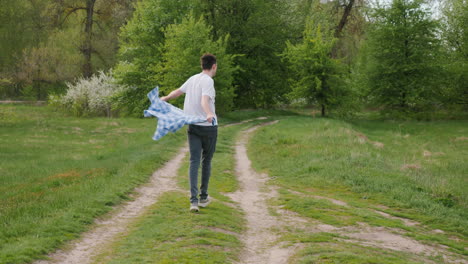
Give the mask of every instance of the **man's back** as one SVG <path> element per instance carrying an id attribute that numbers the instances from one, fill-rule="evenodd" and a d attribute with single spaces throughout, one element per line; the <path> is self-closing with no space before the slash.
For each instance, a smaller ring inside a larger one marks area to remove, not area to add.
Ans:
<path id="1" fill-rule="evenodd" d="M 202 118 L 207 116 L 201 105 L 202 96 L 205 95 L 210 98 L 209 103 L 210 110 L 215 114 L 215 95 L 214 82 L 212 78 L 208 75 L 202 72 L 191 77 L 180 87 L 180 90 L 186 94 L 184 104 L 184 112 L 188 115 L 197 116 Z M 202 123 L 198 123 L 195 125 L 206 126 L 211 126 L 212 124 L 206 122 Z M 214 120 L 217 120 L 216 116 Z"/>

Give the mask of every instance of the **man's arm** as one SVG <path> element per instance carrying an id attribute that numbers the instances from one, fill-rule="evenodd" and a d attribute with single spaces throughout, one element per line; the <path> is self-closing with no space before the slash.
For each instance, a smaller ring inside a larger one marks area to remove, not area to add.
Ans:
<path id="1" fill-rule="evenodd" d="M 179 89 L 175 89 L 177 90 L 173 90 L 169 95 L 161 97 L 160 100 L 165 101 L 167 101 L 178 97 L 184 93 Z"/>
<path id="2" fill-rule="evenodd" d="M 204 111 L 207 115 L 207 121 L 211 124 L 214 117 L 214 113 L 211 110 L 209 106 L 209 100 L 211 100 L 211 98 L 209 96 L 205 95 L 202 96 L 201 105 Z"/>

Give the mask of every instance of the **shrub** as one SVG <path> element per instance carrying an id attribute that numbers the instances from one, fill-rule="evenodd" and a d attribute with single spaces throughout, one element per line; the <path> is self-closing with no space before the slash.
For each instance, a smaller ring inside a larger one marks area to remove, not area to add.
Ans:
<path id="1" fill-rule="evenodd" d="M 80 78 L 76 83 L 66 83 L 68 88 L 66 94 L 59 96 L 49 95 L 49 104 L 58 107 L 62 107 L 70 111 L 76 116 L 103 115 L 111 117 L 113 112 L 117 112 L 112 107 L 115 95 L 127 89 L 126 87 L 116 83 L 111 71 L 107 74 L 101 71 L 88 79 L 84 78 Z"/>

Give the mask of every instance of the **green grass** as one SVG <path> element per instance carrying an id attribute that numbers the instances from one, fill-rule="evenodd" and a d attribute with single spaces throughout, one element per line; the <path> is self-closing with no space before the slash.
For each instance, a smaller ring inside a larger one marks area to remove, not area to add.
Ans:
<path id="1" fill-rule="evenodd" d="M 249 156 L 257 170 L 267 172 L 271 178 L 270 183 L 279 186 L 279 198 L 271 203 L 296 212 L 308 219 L 336 226 L 351 226 L 363 222 L 373 226 L 381 226 L 403 230 L 407 236 L 425 243 L 430 242 L 446 245 L 450 251 L 466 255 L 468 212 L 467 176 L 468 128 L 465 121 L 404 122 L 355 120 L 350 122 L 294 115 L 286 111 L 238 111 L 221 117 L 221 124 L 272 115 L 281 122 L 259 129 L 249 142 Z M 0 105 L 0 263 L 25 263 L 42 257 L 89 228 L 95 218 L 106 213 L 115 205 L 128 198 L 134 188 L 147 181 L 152 172 L 169 160 L 186 141 L 184 131 L 170 135 L 157 142 L 150 140 L 155 128 L 155 119 L 131 119 L 77 118 L 53 111 L 45 107 Z M 215 202 L 198 214 L 189 214 L 188 165 L 187 158 L 178 173 L 178 184 L 184 192 L 177 191 L 166 193 L 117 240 L 95 259 L 99 263 L 228 263 L 237 261 L 242 247 L 239 237 L 246 228 L 242 214 L 225 194 L 237 190 L 238 184 L 235 175 L 234 144 L 241 130 L 269 120 L 256 120 L 249 123 L 220 129 L 209 192 Z M 345 237 L 331 233 L 308 233 L 292 227 L 282 234 L 282 240 L 303 245 L 292 261 L 296 263 L 421 263 L 421 258 L 410 254 L 364 246 L 345 241 Z M 401 220 L 385 218 L 374 209 L 420 222 L 422 226 L 406 226 Z M 312 195 L 335 198 L 346 202 L 350 206 L 340 206 Z M 441 235 L 430 231 L 436 228 L 446 231 Z"/>
<path id="2" fill-rule="evenodd" d="M 24 263 L 38 258 L 63 244 L 68 240 L 75 238 L 91 224 L 94 218 L 110 210 L 112 206 L 126 199 L 135 187 L 147 180 L 152 172 L 172 157 L 183 142 L 183 133 L 172 134 L 157 142 L 151 139 L 155 126 L 155 119 L 134 119 L 76 118 L 55 112 L 45 107 L 0 105 L 0 181 L 0 263 Z"/>
<path id="3" fill-rule="evenodd" d="M 396 264 L 425 263 L 415 256 L 411 254 L 386 250 L 370 247 L 363 246 L 355 243 L 349 243 L 342 240 L 342 236 L 335 234 L 323 232 L 318 233 L 296 232 L 292 229 L 284 238 L 294 243 L 300 243 L 305 246 L 293 258 L 292 263 L 327 263 L 360 264 L 364 263 L 369 264 L 373 263 L 378 264 Z"/>
<path id="4" fill-rule="evenodd" d="M 97 263 L 215 263 L 228 263 L 236 259 L 240 246 L 240 242 L 235 234 L 240 232 L 243 227 L 239 214 L 231 207 L 222 203 L 215 202 L 197 214 L 189 213 L 186 193 L 178 192 L 164 193 L 146 215 L 142 216 L 130 229 L 128 234 L 116 243 L 104 254 L 97 258 Z"/>
<path id="5" fill-rule="evenodd" d="M 468 133 L 468 128 L 465 121 L 404 122 L 388 121 L 355 121 L 351 123 L 331 119 L 297 116 L 282 119 L 278 124 L 260 129 L 254 136 L 249 145 L 249 153 L 255 169 L 267 172 L 272 179 L 271 183 L 280 186 L 280 197 L 276 203 L 303 216 L 336 226 L 356 225 L 359 221 L 375 226 L 393 227 L 405 230 L 409 236 L 422 241 L 433 241 L 448 246 L 451 251 L 466 255 L 466 238 L 468 234 L 468 185 L 466 171 L 468 171 L 468 145 L 466 140 L 462 140 Z M 424 224 L 420 227 L 407 227 L 400 220 L 388 219 L 374 212 L 374 208 L 393 215 L 413 219 Z M 346 201 L 350 207 L 336 205 L 326 200 L 310 197 L 309 194 L 324 196 Z M 335 262 L 321 262 L 317 259 L 309 263 L 341 263 L 339 256 L 334 256 Z M 435 228 L 445 230 L 446 234 L 433 234 L 429 231 Z M 355 263 L 377 263 L 362 259 Z M 458 242 L 450 237 L 457 237 L 463 240 Z M 385 205 L 389 209 L 381 209 L 380 205 Z"/>
<path id="6" fill-rule="evenodd" d="M 297 263 L 305 264 L 308 263 L 320 264 L 331 263 L 336 264 L 340 263 L 347 264 L 360 264 L 364 263 L 369 264 L 413 264 L 418 263 L 423 264 L 423 261 L 419 261 L 413 256 L 409 254 L 403 254 L 375 248 L 361 246 L 353 244 L 335 241 L 331 242 L 319 242 L 314 244 L 314 246 L 310 246 L 303 250 L 298 257 L 300 259 Z"/>
<path id="7" fill-rule="evenodd" d="M 179 187 L 186 192 L 174 192 L 163 195 L 153 207 L 148 215 L 142 216 L 126 235 L 113 244 L 108 250 L 96 259 L 96 263 L 231 263 L 237 260 L 242 247 L 239 237 L 245 229 L 245 221 L 242 214 L 225 194 L 236 191 L 239 186 L 235 175 L 234 144 L 237 136 L 241 130 L 264 121 L 257 120 L 246 124 L 228 127 L 220 127 L 218 136 L 217 149 L 212 162 L 212 175 L 210 180 L 209 195 L 213 198 L 213 202 L 206 208 L 202 208 L 198 214 L 189 213 L 188 154 L 184 163 L 179 170 L 177 179 Z"/>

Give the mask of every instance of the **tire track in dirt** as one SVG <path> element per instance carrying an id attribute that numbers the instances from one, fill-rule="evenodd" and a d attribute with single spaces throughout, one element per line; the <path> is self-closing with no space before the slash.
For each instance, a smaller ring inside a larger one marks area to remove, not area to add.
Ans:
<path id="1" fill-rule="evenodd" d="M 267 200 L 275 196 L 275 192 L 269 190 L 266 184 L 269 176 L 256 173 L 251 167 L 251 163 L 247 155 L 247 149 L 246 147 L 249 136 L 257 129 L 263 126 L 276 123 L 279 121 L 273 121 L 256 126 L 246 130 L 239 139 L 235 147 L 236 171 L 241 188 L 237 191 L 227 195 L 234 201 L 240 205 L 241 209 L 245 212 L 247 223 L 247 231 L 241 237 L 242 242 L 244 243 L 245 249 L 240 258 L 240 263 L 253 263 L 257 264 L 266 263 L 270 264 L 279 263 L 287 263 L 288 259 L 293 255 L 295 247 L 283 247 L 282 243 L 278 243 L 279 235 L 272 229 L 281 228 L 282 222 L 276 217 L 271 215 L 268 210 Z"/>
<path id="2" fill-rule="evenodd" d="M 357 225 L 337 227 L 304 217 L 295 212 L 286 209 L 282 206 L 273 207 L 277 214 L 282 215 L 282 221 L 289 223 L 289 226 L 293 226 L 302 232 L 309 233 L 318 233 L 322 232 L 335 234 L 344 236 L 336 240 L 347 243 L 353 243 L 358 245 L 389 250 L 411 254 L 414 258 L 425 263 L 438 263 L 430 258 L 441 257 L 445 263 L 468 264 L 465 257 L 456 253 L 449 251 L 447 246 L 435 242 L 429 243 L 424 243 L 407 236 L 406 231 L 398 228 L 393 228 L 382 226 L 372 226 L 363 222 L 358 222 Z M 390 215 L 381 211 L 373 210 L 372 211 L 386 218 L 400 221 L 408 227 L 420 226 L 421 224 L 415 221 Z M 349 207 L 345 202 L 334 199 L 321 196 L 310 195 L 288 190 L 290 192 L 303 197 L 312 197 L 318 199 L 325 199 L 330 200 L 339 205 Z M 429 233 L 445 233 L 441 230 L 433 230 Z"/>
<path id="3" fill-rule="evenodd" d="M 247 222 L 247 231 L 240 237 L 245 248 L 240 257 L 240 263 L 266 263 L 271 264 L 287 263 L 295 253 L 303 247 L 301 243 L 291 246 L 279 241 L 281 231 L 288 227 L 294 226 L 306 232 L 316 233 L 321 232 L 333 233 L 343 235 L 349 238 L 339 240 L 348 243 L 355 243 L 360 245 L 398 251 L 413 254 L 415 258 L 421 258 L 428 263 L 436 263 L 429 259 L 433 256 L 442 256 L 444 263 L 467 263 L 463 256 L 450 252 L 442 245 L 435 244 L 431 245 L 425 244 L 405 236 L 405 231 L 393 228 L 368 226 L 365 222 L 355 226 L 336 227 L 312 221 L 288 210 L 275 206 L 267 206 L 267 200 L 278 197 L 277 186 L 268 185 L 269 175 L 256 173 L 251 166 L 251 162 L 248 157 L 246 145 L 251 134 L 260 127 L 278 122 L 274 121 L 255 126 L 245 131 L 238 141 L 235 148 L 236 172 L 241 189 L 231 194 L 227 194 L 234 202 L 238 203 L 245 213 Z M 349 207 L 345 202 L 323 196 L 307 195 L 319 199 L 326 199 L 340 206 Z M 383 212 L 382 216 L 403 221 L 404 225 L 411 226 L 419 224 L 410 220 L 389 216 Z M 268 209 L 275 213 L 280 216 L 273 216 Z"/>
<path id="4" fill-rule="evenodd" d="M 186 146 L 179 150 L 178 154 L 161 168 L 153 173 L 148 183 L 136 189 L 136 198 L 133 200 L 119 207 L 107 220 L 95 220 L 96 227 L 82 234 L 80 239 L 71 243 L 68 250 L 60 250 L 49 255 L 50 260 L 43 260 L 35 262 L 35 264 L 49 264 L 53 263 L 82 264 L 91 263 L 93 257 L 99 254 L 100 250 L 113 242 L 115 237 L 125 231 L 130 223 L 137 217 L 143 214 L 147 208 L 158 201 L 159 196 L 166 192 L 178 189 L 176 181 L 176 175 L 188 150 Z"/>

